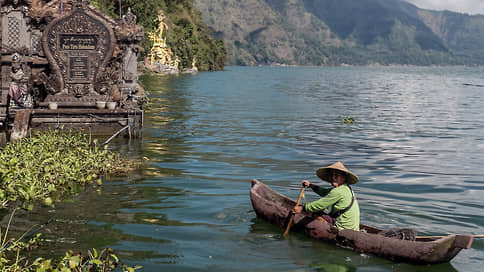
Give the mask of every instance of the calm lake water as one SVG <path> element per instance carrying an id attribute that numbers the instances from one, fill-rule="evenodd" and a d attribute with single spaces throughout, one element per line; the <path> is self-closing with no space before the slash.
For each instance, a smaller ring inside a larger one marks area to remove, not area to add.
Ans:
<path id="1" fill-rule="evenodd" d="M 116 140 L 111 147 L 133 158 L 150 158 L 144 168 L 125 177 L 107 177 L 101 191 L 90 190 L 69 202 L 57 204 L 55 209 L 42 208 L 29 215 L 27 219 L 40 223 L 55 215 L 54 221 L 48 226 L 52 233 L 45 233 L 46 246 L 34 254 L 62 255 L 66 249 L 85 250 L 91 247 L 113 247 L 129 265 L 142 265 L 146 271 L 480 271 L 484 259 L 484 239 L 475 240 L 472 249 L 462 251 L 451 263 L 431 266 L 414 266 L 354 252 L 310 239 L 300 234 L 291 234 L 288 239 L 281 239 L 282 230 L 256 218 L 249 199 L 250 179 L 258 178 L 279 192 L 294 198 L 298 195 L 301 178 L 319 182 L 314 170 L 339 160 L 360 176 L 360 182 L 353 187 L 360 204 L 362 222 L 384 228 L 414 227 L 421 235 L 438 235 L 452 233 L 484 234 L 484 88 L 474 85 L 484 85 L 484 68 L 350 67 L 227 67 L 225 71 L 173 77 L 144 76 L 143 81 L 150 94 L 150 103 L 145 112 L 145 126 L 142 140 Z M 342 118 L 355 118 L 355 124 L 343 124 Z M 307 192 L 306 201 L 318 199 L 315 194 Z"/>

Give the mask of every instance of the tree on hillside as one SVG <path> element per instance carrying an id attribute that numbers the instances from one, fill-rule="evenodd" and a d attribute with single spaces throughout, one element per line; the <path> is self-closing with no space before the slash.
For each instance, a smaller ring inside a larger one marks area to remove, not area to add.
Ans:
<path id="1" fill-rule="evenodd" d="M 167 21 L 168 29 L 166 35 L 167 44 L 171 47 L 173 52 L 181 59 L 180 68 L 191 68 L 193 60 L 195 58 L 197 68 L 202 71 L 206 71 L 223 70 L 227 57 L 225 46 L 222 40 L 215 40 L 211 30 L 202 22 L 201 15 L 197 10 L 193 8 L 193 0 L 146 0 L 142 1 L 130 0 L 98 0 L 90 2 L 96 7 L 110 16 L 114 18 L 119 18 L 120 14 L 124 14 L 129 7 L 137 17 L 138 23 L 145 28 L 145 38 L 143 42 L 145 53 L 149 52 L 152 45 L 148 37 L 149 32 L 153 31 L 157 26 L 157 15 L 161 8 L 167 16 Z"/>

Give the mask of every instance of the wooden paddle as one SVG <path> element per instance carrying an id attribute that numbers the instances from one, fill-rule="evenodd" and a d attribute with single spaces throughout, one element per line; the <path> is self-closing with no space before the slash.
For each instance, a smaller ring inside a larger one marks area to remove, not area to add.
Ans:
<path id="1" fill-rule="evenodd" d="M 291 227 L 294 217 L 295 213 L 291 211 L 291 215 L 288 224 L 284 233 L 284 236 L 287 236 Z M 304 191 L 306 187 L 304 186 L 302 186 L 295 206 L 296 208 L 299 204 L 303 195 Z"/>

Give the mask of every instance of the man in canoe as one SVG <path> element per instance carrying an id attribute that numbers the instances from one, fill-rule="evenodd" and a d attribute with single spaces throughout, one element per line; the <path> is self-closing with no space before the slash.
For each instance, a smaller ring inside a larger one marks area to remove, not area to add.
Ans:
<path id="1" fill-rule="evenodd" d="M 336 162 L 330 166 L 319 168 L 316 173 L 319 178 L 330 183 L 334 188 L 323 188 L 313 184 L 309 181 L 305 180 L 301 181 L 302 185 L 310 188 L 322 197 L 321 199 L 295 207 L 293 212 L 298 213 L 304 210 L 313 213 L 318 214 L 322 213 L 321 218 L 330 224 L 336 226 L 338 230 L 349 229 L 359 231 L 360 219 L 359 205 L 353 192 L 349 184 L 356 184 L 359 180 L 357 176 L 350 171 L 340 162 Z M 328 215 L 324 211 L 331 206 L 331 211 Z"/>

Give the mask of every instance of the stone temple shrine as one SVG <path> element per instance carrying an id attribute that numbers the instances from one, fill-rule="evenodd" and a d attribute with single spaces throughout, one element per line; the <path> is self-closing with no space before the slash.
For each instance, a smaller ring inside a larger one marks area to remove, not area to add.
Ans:
<path id="1" fill-rule="evenodd" d="M 145 100 L 143 89 L 139 86 L 137 67 L 141 41 L 143 37 L 143 28 L 136 24 L 136 17 L 130 10 L 119 19 L 112 19 L 89 4 L 89 0 L 54 0 L 50 1 L 34 0 L 1 0 L 1 61 L 0 132 L 4 140 L 9 134 L 12 139 L 24 137 L 29 129 L 41 129 L 61 127 L 83 128 L 94 134 L 112 134 L 121 130 L 134 136 L 138 135 L 143 121 L 143 113 L 142 106 Z"/>

